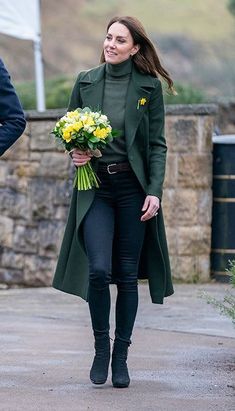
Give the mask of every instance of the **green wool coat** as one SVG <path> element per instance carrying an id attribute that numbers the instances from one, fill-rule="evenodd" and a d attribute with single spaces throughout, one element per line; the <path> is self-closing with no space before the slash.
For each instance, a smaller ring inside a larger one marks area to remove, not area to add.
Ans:
<path id="1" fill-rule="evenodd" d="M 150 75 L 140 73 L 133 63 L 133 67 L 126 97 L 125 126 L 125 133 L 128 158 L 132 168 L 146 194 L 155 195 L 161 199 L 165 168 L 166 154 L 167 150 L 164 135 L 164 107 L 161 84 L 160 80 Z M 82 221 L 94 199 L 94 190 L 80 191 L 74 188 L 72 197 L 68 219 L 53 282 L 53 287 L 65 292 L 77 295 L 87 300 L 89 271 L 88 270 L 88 261 L 84 246 L 81 227 Z M 139 278 L 148 280 L 151 298 L 153 303 L 162 304 L 164 297 L 173 294 L 169 260 L 162 210 L 160 207 L 158 215 L 146 222 L 146 233 L 139 266 Z M 93 111 L 102 110 L 102 100 L 104 87 L 105 63 L 88 71 L 80 73 L 73 89 L 69 106 L 69 111 L 80 107 L 90 107 Z M 113 274 L 115 271 L 115 262 L 113 258 Z M 97 160 L 93 160 L 93 166 L 95 169 Z"/>

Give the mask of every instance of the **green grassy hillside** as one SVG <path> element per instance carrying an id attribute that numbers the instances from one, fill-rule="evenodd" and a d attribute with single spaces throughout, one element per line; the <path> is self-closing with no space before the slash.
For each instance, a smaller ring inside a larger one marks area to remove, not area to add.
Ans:
<path id="1" fill-rule="evenodd" d="M 68 76 L 74 78 L 79 70 L 89 68 L 98 64 L 107 22 L 113 15 L 133 15 L 141 20 L 150 36 L 158 47 L 164 64 L 176 81 L 204 90 L 212 98 L 235 96 L 235 18 L 231 16 L 226 7 L 227 0 L 59 0 L 41 0 L 43 52 L 45 75 L 47 79 Z M 34 63 L 32 42 L 14 39 L 0 34 L 0 56 L 5 60 L 14 80 L 25 81 L 34 79 Z"/>
<path id="2" fill-rule="evenodd" d="M 141 19 L 150 32 L 158 32 L 166 34 L 184 34 L 201 41 L 208 40 L 212 41 L 221 40 L 225 40 L 234 33 L 235 21 L 226 8 L 227 0 L 145 0 L 143 1 L 129 0 L 122 3 L 122 11 L 128 14 L 135 15 Z"/>
<path id="3" fill-rule="evenodd" d="M 108 21 L 106 16 L 119 15 L 133 15 L 140 19 L 153 40 L 158 47 L 163 62 L 172 74 L 175 79 L 186 84 L 206 91 L 208 98 L 230 97 L 235 95 L 235 19 L 229 12 L 227 8 L 227 0 L 125 0 L 112 0 L 108 2 L 97 0 L 84 1 L 81 10 L 81 17 L 85 22 L 90 36 L 95 36 L 101 42 L 104 29 L 103 25 Z"/>

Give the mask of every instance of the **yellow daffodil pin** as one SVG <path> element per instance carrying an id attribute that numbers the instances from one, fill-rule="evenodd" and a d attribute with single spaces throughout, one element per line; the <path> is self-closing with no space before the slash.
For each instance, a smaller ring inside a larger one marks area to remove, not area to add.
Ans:
<path id="1" fill-rule="evenodd" d="M 138 100 L 137 109 L 139 109 L 141 105 L 142 106 L 145 105 L 147 101 L 147 99 L 143 97 L 144 98 L 142 98 Z"/>

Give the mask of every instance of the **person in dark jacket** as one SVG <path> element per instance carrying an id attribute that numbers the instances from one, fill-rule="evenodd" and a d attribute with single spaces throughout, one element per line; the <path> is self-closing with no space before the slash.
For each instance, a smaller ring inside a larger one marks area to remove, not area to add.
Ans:
<path id="1" fill-rule="evenodd" d="M 26 122 L 23 110 L 14 88 L 10 80 L 10 76 L 2 60 L 0 58 L 0 156 L 21 136 L 25 129 Z"/>
<path id="2" fill-rule="evenodd" d="M 96 169 L 101 183 L 99 188 L 85 191 L 74 190 L 67 225 L 53 282 L 53 286 L 59 290 L 80 296 L 88 301 L 95 340 L 95 355 L 90 374 L 91 381 L 95 384 L 102 384 L 107 380 L 110 357 L 109 321 L 110 309 L 110 295 L 109 284 L 114 282 L 117 286 L 115 337 L 111 361 L 113 387 L 121 388 L 128 387 L 130 380 L 126 361 L 138 305 L 138 278 L 147 278 L 153 303 L 162 304 L 164 297 L 173 294 L 173 290 L 167 245 L 161 203 L 167 149 L 164 133 L 164 121 L 165 117 L 161 78 L 165 80 L 170 90 L 174 93 L 173 82 L 168 73 L 162 66 L 155 49 L 140 22 L 132 17 L 112 18 L 108 25 L 100 66 L 79 74 L 70 99 L 69 110 L 74 110 L 79 107 L 89 107 L 95 111 L 100 110 L 109 118 L 112 127 L 120 131 L 120 135 L 103 150 L 101 158 L 97 159 L 77 149 L 72 152 L 74 166 L 79 167 L 91 160 Z"/>

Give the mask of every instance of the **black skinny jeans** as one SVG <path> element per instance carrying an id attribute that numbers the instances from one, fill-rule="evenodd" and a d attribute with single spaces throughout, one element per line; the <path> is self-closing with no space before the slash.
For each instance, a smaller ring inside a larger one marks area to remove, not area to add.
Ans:
<path id="1" fill-rule="evenodd" d="M 112 258 L 114 256 L 116 270 L 113 274 L 117 285 L 116 316 L 116 322 L 115 337 L 129 343 L 134 325 L 138 304 L 138 298 L 137 277 L 139 260 L 145 232 L 145 223 L 140 221 L 145 195 L 136 177 L 131 170 L 110 175 L 106 172 L 98 173 L 101 182 L 99 187 L 96 191 L 95 198 L 84 220 L 83 227 L 84 240 L 89 262 L 89 291 L 88 300 L 94 334 L 96 336 L 109 332 L 110 298 L 109 285 L 111 280 Z"/>

